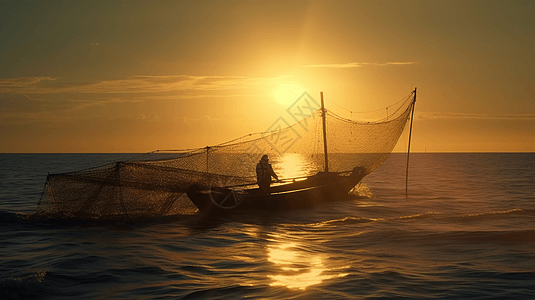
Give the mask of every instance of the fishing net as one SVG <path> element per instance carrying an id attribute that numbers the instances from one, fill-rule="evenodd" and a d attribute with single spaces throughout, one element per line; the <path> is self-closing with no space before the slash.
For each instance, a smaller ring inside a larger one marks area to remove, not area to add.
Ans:
<path id="1" fill-rule="evenodd" d="M 283 178 L 312 175 L 325 169 L 325 163 L 321 106 L 305 92 L 275 123 L 264 132 L 247 135 L 232 141 L 213 146 L 190 150 L 158 151 L 145 154 L 137 159 L 119 162 L 79 171 L 60 174 L 49 174 L 37 210 L 37 215 L 65 218 L 94 219 L 135 219 L 196 213 L 197 209 L 185 193 L 191 188 L 208 189 L 214 186 L 247 186 L 256 184 L 255 166 L 263 155 L 267 154 L 276 172 Z M 393 150 L 409 119 L 415 96 L 415 91 L 386 110 L 376 111 L 383 116 L 375 120 L 353 120 L 343 118 L 325 109 L 325 116 L 329 172 L 349 173 L 354 167 L 361 167 L 367 175 L 381 165 Z"/>

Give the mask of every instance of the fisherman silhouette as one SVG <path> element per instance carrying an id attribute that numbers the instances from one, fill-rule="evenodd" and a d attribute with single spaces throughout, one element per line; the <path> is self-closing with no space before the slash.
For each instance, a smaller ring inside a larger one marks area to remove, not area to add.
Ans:
<path id="1" fill-rule="evenodd" d="M 262 195 L 269 195 L 269 189 L 271 182 L 271 177 L 274 177 L 278 182 L 278 177 L 273 170 L 271 164 L 269 164 L 269 159 L 267 155 L 263 155 L 256 167 L 257 183 L 259 187 L 260 191 Z"/>

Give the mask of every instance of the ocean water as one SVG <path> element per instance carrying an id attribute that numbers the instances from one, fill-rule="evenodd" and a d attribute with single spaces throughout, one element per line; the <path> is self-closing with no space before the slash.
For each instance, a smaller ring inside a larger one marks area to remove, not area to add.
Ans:
<path id="1" fill-rule="evenodd" d="M 35 212 L 47 174 L 71 171 L 135 157 L 131 154 L 0 154 L 0 299 L 330 299 L 535 299 L 535 153 L 487 154 L 431 154 L 417 153 L 410 156 L 409 191 L 405 194 L 405 154 L 394 154 L 378 169 L 366 177 L 354 198 L 309 209 L 271 213 L 246 213 L 231 217 L 210 219 L 196 215 L 157 219 L 143 223 L 97 223 L 73 221 L 28 221 L 26 216 Z"/>

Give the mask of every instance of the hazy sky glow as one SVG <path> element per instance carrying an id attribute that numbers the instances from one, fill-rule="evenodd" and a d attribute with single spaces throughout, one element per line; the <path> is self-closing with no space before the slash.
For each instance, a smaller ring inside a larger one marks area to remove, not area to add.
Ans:
<path id="1" fill-rule="evenodd" d="M 249 133 L 266 130 L 291 103 L 295 90 L 301 89 L 316 98 L 324 91 L 327 108 L 345 117 L 352 111 L 366 111 L 384 107 L 403 98 L 417 86 L 418 90 L 412 146 L 413 151 L 451 152 L 480 151 L 487 152 L 516 151 L 535 152 L 535 20 L 535 1 L 158 1 L 0 1 L 0 152 L 146 152 L 159 149 L 182 149 L 217 144 Z M 400 142 L 396 150 L 403 151 L 407 142 Z"/>

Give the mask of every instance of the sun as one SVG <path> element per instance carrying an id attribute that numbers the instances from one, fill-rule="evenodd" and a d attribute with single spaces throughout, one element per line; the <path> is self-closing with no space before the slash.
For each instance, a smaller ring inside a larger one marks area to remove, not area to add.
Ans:
<path id="1" fill-rule="evenodd" d="M 275 90 L 273 94 L 275 99 L 279 104 L 288 106 L 295 102 L 305 91 L 303 88 L 296 84 L 292 83 L 281 83 Z"/>

